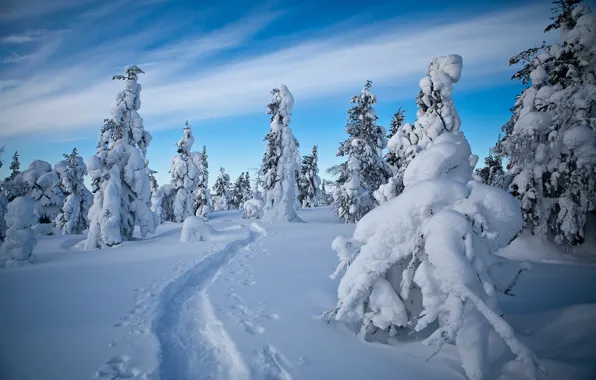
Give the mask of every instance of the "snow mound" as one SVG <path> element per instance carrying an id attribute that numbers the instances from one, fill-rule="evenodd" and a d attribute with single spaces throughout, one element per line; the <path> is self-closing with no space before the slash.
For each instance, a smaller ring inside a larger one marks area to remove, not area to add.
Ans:
<path id="1" fill-rule="evenodd" d="M 37 220 L 38 217 L 35 211 L 35 203 L 33 199 L 28 197 L 18 197 L 8 204 L 8 210 L 4 217 L 8 228 L 6 235 L 5 241 L 2 247 L 9 259 L 6 263 L 6 267 L 16 266 L 20 263 L 28 262 L 33 262 L 35 257 L 32 253 L 37 241 L 35 237 L 35 232 L 31 227 Z"/>
<path id="2" fill-rule="evenodd" d="M 473 169 L 470 159 L 472 155 L 470 146 L 462 133 L 455 134 L 445 133 L 436 138 L 432 144 L 433 149 L 426 149 L 419 153 L 417 157 L 408 166 L 405 171 L 403 180 L 406 187 L 425 180 L 443 177 L 449 177 L 464 183 L 472 180 L 471 170 Z"/>

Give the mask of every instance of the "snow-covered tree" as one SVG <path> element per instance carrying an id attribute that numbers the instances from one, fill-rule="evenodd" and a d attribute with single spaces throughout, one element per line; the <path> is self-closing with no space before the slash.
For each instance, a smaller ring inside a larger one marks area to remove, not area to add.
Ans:
<path id="1" fill-rule="evenodd" d="M 146 153 L 152 137 L 144 128 L 142 119 L 137 112 L 141 105 L 140 97 L 141 85 L 137 83 L 138 75 L 144 72 L 135 65 L 125 67 L 125 75 L 117 75 L 112 78 L 126 81 L 125 90 L 118 94 L 116 106 L 112 109 L 110 118 L 106 119 L 99 138 L 96 155 L 90 157 L 87 168 L 92 179 L 93 204 L 89 211 L 88 218 L 90 222 L 89 233 L 85 245 L 86 250 L 108 247 L 120 244 L 124 240 L 132 239 L 135 226 L 139 226 L 142 237 L 154 232 L 159 221 L 158 217 L 151 209 L 151 193 L 146 158 Z"/>
<path id="2" fill-rule="evenodd" d="M 16 184 L 21 181 L 25 184 L 28 191 L 27 195 L 31 197 L 35 202 L 36 206 L 36 212 L 39 217 L 39 225 L 35 227 L 36 231 L 41 234 L 50 234 L 54 233 L 52 225 L 63 207 L 65 195 L 59 185 L 60 177 L 57 170 L 53 170 L 51 165 L 48 162 L 40 160 L 35 160 L 29 165 L 28 169 L 17 175 L 13 180 Z"/>
<path id="3" fill-rule="evenodd" d="M 20 164 L 18 151 L 16 151 L 12 157 L 12 160 L 10 165 L 9 168 L 11 170 L 10 179 L 14 179 L 20 172 Z"/>
<path id="4" fill-rule="evenodd" d="M 448 56 L 435 58 L 428 67 L 425 77 L 420 80 L 420 86 L 421 90 L 416 100 L 418 106 L 417 119 L 414 125 L 406 123 L 401 128 L 397 128 L 387 145 L 391 159 L 394 165 L 393 176 L 374 193 L 375 198 L 379 203 L 383 203 L 398 196 L 404 190 L 404 172 L 408 165 L 420 151 L 424 150 L 427 144 L 446 132 L 458 133 L 461 121 L 455 108 L 452 96 L 452 84 L 458 82 L 462 67 L 461 57 L 457 55 Z"/>
<path id="5" fill-rule="evenodd" d="M 588 215 L 596 210 L 596 119 L 596 66 L 594 59 L 596 55 L 596 15 L 577 0 L 559 0 L 554 2 L 552 22 L 545 31 L 560 30 L 559 43 L 529 49 L 512 58 L 510 64 L 522 63 L 522 68 L 512 77 L 530 85 L 517 99 L 512 111 L 511 119 L 503 126 L 504 137 L 494 148 L 495 152 L 507 160 L 507 189 L 521 201 L 526 229 L 533 233 L 540 233 L 552 237 L 556 243 L 569 245 L 582 243 L 586 234 Z"/>
<path id="6" fill-rule="evenodd" d="M 296 203 L 298 192 L 296 176 L 298 172 L 300 158 L 296 139 L 293 135 L 290 127 L 291 113 L 294 103 L 294 98 L 286 86 L 282 84 L 279 89 L 272 89 L 273 100 L 268 106 L 267 114 L 271 115 L 271 130 L 265 137 L 267 144 L 260 171 L 260 176 L 263 192 L 264 203 L 263 220 L 268 221 L 274 221 L 297 222 L 301 221 L 296 212 Z"/>
<path id="7" fill-rule="evenodd" d="M 491 364 L 486 354 L 489 342 L 489 329 L 493 329 L 504 341 L 516 358 L 515 366 L 531 378 L 541 372 L 536 357 L 516 336 L 511 326 L 500 315 L 495 293 L 503 286 L 489 273 L 489 267 L 500 260 L 494 253 L 509 243 L 522 228 L 522 218 L 518 201 L 505 191 L 473 181 L 473 169 L 477 160 L 462 132 L 451 129 L 449 133 L 442 133 L 427 141 L 423 140 L 424 148 L 408 165 L 404 174 L 404 190 L 400 195 L 371 211 L 358 222 L 352 238 L 338 237 L 331 244 L 341 260 L 333 278 L 346 268 L 339 284 L 337 308 L 329 314 L 330 318 L 361 326 L 360 335 L 365 339 L 375 333 L 375 341 L 388 342 L 390 338 L 406 337 L 412 332 L 425 338 L 423 343 L 439 349 L 444 343 L 454 343 L 460 356 L 466 376 L 472 380 L 482 380 L 486 368 Z M 437 58 L 432 62 L 443 61 L 443 70 L 461 71 L 461 56 L 456 59 Z M 455 82 L 460 77 L 458 73 L 448 80 Z"/>
<path id="8" fill-rule="evenodd" d="M 244 176 L 243 183 L 243 198 L 245 201 L 252 198 L 252 192 L 250 176 L 248 171 L 246 171 Z"/>
<path id="9" fill-rule="evenodd" d="M 245 189 L 244 191 L 245 183 L 245 174 L 243 171 L 231 187 L 230 208 L 235 209 L 242 209 L 243 204 L 245 200 L 244 195 L 245 197 Z"/>
<path id="10" fill-rule="evenodd" d="M 503 169 L 502 160 L 500 156 L 494 153 L 495 152 L 491 149 L 488 156 L 484 159 L 484 167 L 476 169 L 475 173 L 485 184 L 502 188 L 505 174 Z"/>
<path id="11" fill-rule="evenodd" d="M 217 179 L 213 187 L 213 191 L 216 193 L 213 199 L 213 207 L 214 211 L 225 210 L 229 210 L 230 198 L 229 190 L 230 180 L 229 176 L 226 172 L 225 174 L 225 169 L 220 167 L 220 174 Z"/>
<path id="12" fill-rule="evenodd" d="M 340 166 L 340 171 L 334 196 L 334 202 L 337 208 L 339 218 L 347 223 L 357 221 L 375 206 L 375 200 L 372 193 L 391 175 L 391 170 L 382 157 L 382 151 L 386 146 L 385 129 L 376 124 L 378 118 L 373 107 L 376 103 L 376 96 L 371 93 L 372 83 L 368 80 L 359 95 L 353 97 L 350 103 L 355 105 L 348 110 L 347 124 L 345 130 L 349 136 L 340 146 L 337 156 L 347 156 L 347 162 Z"/>
<path id="13" fill-rule="evenodd" d="M 401 110 L 401 106 L 398 111 L 393 116 L 390 125 L 389 131 L 387 135 L 387 139 L 390 140 L 403 126 L 405 118 L 405 110 Z M 389 152 L 385 157 L 387 162 L 394 167 L 394 159 Z"/>
<path id="14" fill-rule="evenodd" d="M 197 187 L 195 191 L 195 200 L 194 207 L 196 216 L 200 216 L 206 219 L 209 212 L 210 198 L 210 194 L 208 184 L 209 171 L 208 170 L 208 158 L 206 150 L 206 146 L 203 147 L 200 157 L 200 162 Z"/>
<path id="15" fill-rule="evenodd" d="M 183 133 L 182 139 L 176 143 L 178 156 L 173 157 L 170 171 L 172 178 L 171 182 L 172 186 L 173 206 L 174 217 L 173 221 L 178 222 L 183 222 L 188 216 L 195 215 L 195 191 L 199 185 L 200 175 L 200 169 L 202 166 L 202 154 L 198 152 L 191 152 L 192 146 L 195 140 L 192 134 L 191 126 L 186 122 Z"/>
<path id="16" fill-rule="evenodd" d="M 67 164 L 61 176 L 59 186 L 66 197 L 62 209 L 55 219 L 55 225 L 64 235 L 75 234 L 80 234 L 87 229 L 89 225 L 87 217 L 90 206 L 88 202 L 88 191 L 84 183 L 84 176 L 87 175 L 87 169 L 82 157 L 78 155 L 76 147 L 71 154 L 64 154 Z"/>
<path id="17" fill-rule="evenodd" d="M 8 260 L 4 266 L 11 267 L 16 266 L 22 263 L 33 262 L 35 257 L 32 253 L 37 241 L 32 226 L 37 223 L 39 217 L 36 213 L 35 208 L 35 201 L 29 197 L 17 197 L 8 204 L 7 212 L 4 217 L 6 223 L 8 227 L 5 240 L 2 246 L 3 251 L 7 254 Z"/>
<path id="18" fill-rule="evenodd" d="M 321 183 L 320 177 L 318 175 L 318 158 L 317 145 L 313 145 L 312 154 L 310 155 L 303 156 L 299 181 L 299 186 L 300 192 L 299 199 L 303 208 L 319 206 L 318 205 L 321 195 L 320 189 Z"/>
<path id="19" fill-rule="evenodd" d="M 332 194 L 328 193 L 327 190 L 326 186 L 331 181 L 323 180 L 321 186 L 321 191 L 319 201 L 320 199 L 319 204 L 322 206 L 328 206 L 332 204 L 333 202 L 333 198 Z"/>

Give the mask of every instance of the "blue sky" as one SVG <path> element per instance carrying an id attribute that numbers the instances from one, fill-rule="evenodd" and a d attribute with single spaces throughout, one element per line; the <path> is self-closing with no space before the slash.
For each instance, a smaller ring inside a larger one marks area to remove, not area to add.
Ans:
<path id="1" fill-rule="evenodd" d="M 405 108 L 407 121 L 414 122 L 416 112 L 415 101 L 419 81 L 433 56 L 457 53 L 464 57 L 463 78 L 454 88 L 454 98 L 462 120 L 462 127 L 475 153 L 484 158 L 507 118 L 520 84 L 510 80 L 513 69 L 507 65 L 509 57 L 552 37 L 542 33 L 550 15 L 550 2 L 490 1 L 349 1 L 309 0 L 300 2 L 133 0 L 104 1 L 88 0 L 9 0 L 0 14 L 0 144 L 6 145 L 5 162 L 18 149 L 23 167 L 36 158 L 54 163 L 75 146 L 85 159 L 95 152 L 96 140 L 104 118 L 108 117 L 123 83 L 110 78 L 127 64 L 136 63 L 147 73 L 140 77 L 142 106 L 139 112 L 154 138 L 148 154 L 151 167 L 158 171 L 158 182 L 169 181 L 167 170 L 186 119 L 193 127 L 196 151 L 206 144 L 213 181 L 219 167 L 224 166 L 234 179 L 242 171 L 258 167 L 264 150 L 263 137 L 269 129 L 269 119 L 265 112 L 272 88 L 285 83 L 296 99 L 291 126 L 301 145 L 301 154 L 308 154 L 313 144 L 319 144 L 320 171 L 342 160 L 334 155 L 345 136 L 344 127 L 349 98 L 360 91 L 367 78 L 373 81 L 373 92 L 377 95 L 379 123 L 386 127 L 399 106 Z M 8 173 L 7 164 L 0 171 L 2 178 Z"/>

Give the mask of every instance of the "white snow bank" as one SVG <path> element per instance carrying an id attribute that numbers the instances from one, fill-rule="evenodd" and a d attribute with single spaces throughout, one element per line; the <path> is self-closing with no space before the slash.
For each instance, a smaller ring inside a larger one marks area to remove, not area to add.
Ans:
<path id="1" fill-rule="evenodd" d="M 199 241 L 221 241 L 238 239 L 246 236 L 246 232 L 247 231 L 229 228 L 225 230 L 215 230 L 210 224 L 206 223 L 203 217 L 189 216 L 184 221 L 179 242 L 185 243 Z"/>

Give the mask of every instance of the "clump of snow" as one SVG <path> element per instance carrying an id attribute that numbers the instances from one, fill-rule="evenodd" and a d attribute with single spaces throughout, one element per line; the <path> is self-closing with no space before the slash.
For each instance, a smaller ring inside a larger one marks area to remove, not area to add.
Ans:
<path id="1" fill-rule="evenodd" d="M 262 199 L 257 198 L 253 198 L 246 201 L 243 205 L 243 219 L 258 219 L 262 218 L 263 213 L 263 209 L 264 203 Z"/>
<path id="2" fill-rule="evenodd" d="M 196 216 L 189 216 L 184 221 L 179 242 L 185 243 L 203 241 L 221 241 L 230 240 L 236 238 L 244 237 L 245 233 L 241 227 L 240 229 L 240 233 L 233 228 L 230 228 L 226 230 L 215 230 L 209 223 L 205 222 L 204 218 Z"/>
<path id="3" fill-rule="evenodd" d="M 32 253 L 37 242 L 34 231 L 31 227 L 37 223 L 38 217 L 35 211 L 35 201 L 29 197 L 18 197 L 9 203 L 7 212 L 4 218 L 8 227 L 5 241 L 2 247 L 9 259 L 6 263 L 7 267 L 15 266 L 21 263 L 29 262 L 33 262 L 35 257 Z"/>

